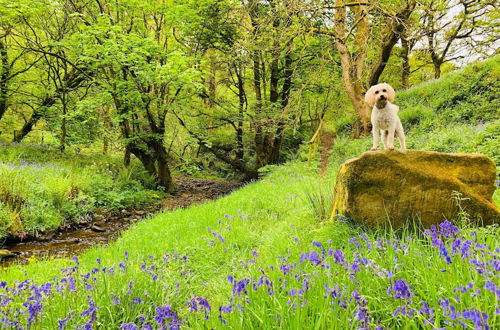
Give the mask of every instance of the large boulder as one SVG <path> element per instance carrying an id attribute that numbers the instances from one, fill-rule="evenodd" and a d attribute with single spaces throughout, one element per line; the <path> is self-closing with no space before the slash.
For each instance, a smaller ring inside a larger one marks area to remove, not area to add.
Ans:
<path id="1" fill-rule="evenodd" d="M 408 151 L 404 153 L 397 151 L 364 152 L 359 158 L 349 160 L 342 165 L 337 177 L 332 215 L 337 216 L 343 215 L 374 228 L 384 225 L 389 221 L 394 228 L 401 227 L 405 221 L 419 219 L 425 227 L 456 218 L 461 210 L 470 215 L 471 219 L 478 220 L 478 223 L 489 224 L 500 222 L 500 208 L 491 200 L 495 189 L 496 166 L 487 156 L 476 154 L 453 154 L 428 151 Z"/>

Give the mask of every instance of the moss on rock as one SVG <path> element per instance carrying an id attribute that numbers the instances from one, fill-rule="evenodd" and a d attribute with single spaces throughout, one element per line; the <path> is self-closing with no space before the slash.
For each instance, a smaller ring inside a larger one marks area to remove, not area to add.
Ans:
<path id="1" fill-rule="evenodd" d="M 496 168 L 494 162 L 486 156 L 478 154 L 453 154 L 428 151 L 410 151 L 403 153 L 395 151 L 364 152 L 359 158 L 349 160 L 343 164 L 339 172 L 335 188 L 333 215 L 343 215 L 374 228 L 384 225 L 389 221 L 393 227 L 400 227 L 409 219 L 418 218 L 425 227 L 439 223 L 444 220 L 456 218 L 462 208 L 473 219 L 484 224 L 498 223 L 500 219 L 500 208 L 491 200 L 495 189 Z M 460 196 L 459 200 L 453 196 Z"/>

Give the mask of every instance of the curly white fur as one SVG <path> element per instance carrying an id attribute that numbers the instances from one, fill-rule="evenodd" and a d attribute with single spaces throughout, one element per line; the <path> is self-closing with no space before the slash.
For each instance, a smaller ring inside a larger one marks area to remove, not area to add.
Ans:
<path id="1" fill-rule="evenodd" d="M 397 114 L 400 107 L 390 102 L 394 102 L 395 92 L 391 86 L 385 83 L 372 86 L 366 93 L 365 96 L 365 100 L 369 105 L 373 106 L 371 116 L 373 140 L 373 145 L 371 149 L 373 151 L 378 149 L 379 139 L 379 131 L 382 136 L 382 141 L 385 149 L 394 150 L 394 139 L 396 135 L 400 141 L 401 151 L 406 151 L 405 137 L 402 124 Z"/>

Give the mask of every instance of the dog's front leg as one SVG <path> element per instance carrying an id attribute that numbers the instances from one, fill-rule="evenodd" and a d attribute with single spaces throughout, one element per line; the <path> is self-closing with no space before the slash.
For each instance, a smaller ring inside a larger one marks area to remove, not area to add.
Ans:
<path id="1" fill-rule="evenodd" d="M 386 138 L 387 145 L 387 149 L 392 150 L 394 150 L 394 146 L 395 132 L 396 128 L 395 125 L 391 125 L 387 131 L 388 133 L 387 140 Z"/>
<path id="2" fill-rule="evenodd" d="M 384 148 L 385 149 L 389 148 L 388 147 L 387 140 L 388 135 L 388 131 L 386 130 L 380 130 L 381 138 Z"/>
<path id="3" fill-rule="evenodd" d="M 374 151 L 378 149 L 379 139 L 379 129 L 375 123 L 372 123 L 372 129 L 373 141 L 373 145 L 371 149 L 371 151 Z"/>

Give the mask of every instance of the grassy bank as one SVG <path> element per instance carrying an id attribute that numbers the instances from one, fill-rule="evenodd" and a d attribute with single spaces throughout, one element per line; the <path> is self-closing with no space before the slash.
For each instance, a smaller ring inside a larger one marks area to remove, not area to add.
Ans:
<path id="1" fill-rule="evenodd" d="M 64 221 L 79 221 L 88 217 L 91 212 L 97 208 L 112 210 L 129 207 L 138 207 L 144 204 L 152 203 L 162 197 L 162 193 L 145 189 L 141 177 L 140 167 L 135 165 L 127 169 L 122 166 L 120 159 L 109 156 L 88 153 L 80 154 L 69 152 L 62 153 L 53 148 L 33 145 L 1 145 L 0 150 L 0 239 L 9 234 L 16 236 L 33 235 L 58 228 Z"/>

